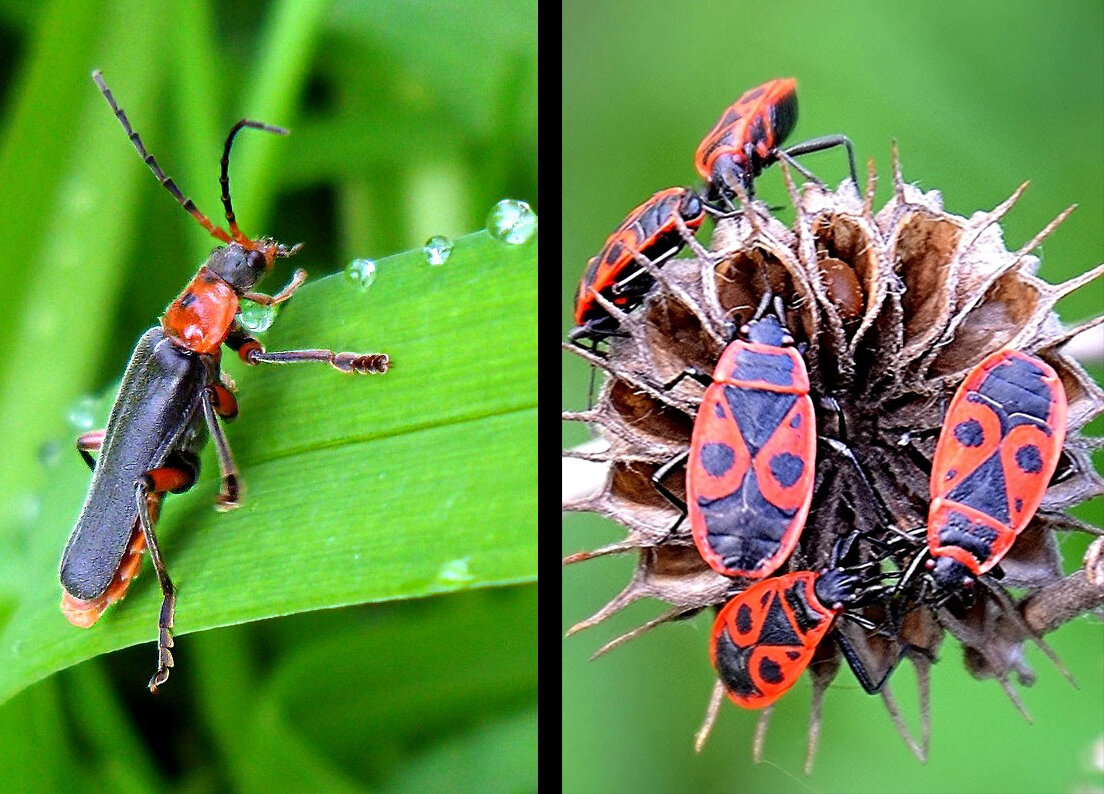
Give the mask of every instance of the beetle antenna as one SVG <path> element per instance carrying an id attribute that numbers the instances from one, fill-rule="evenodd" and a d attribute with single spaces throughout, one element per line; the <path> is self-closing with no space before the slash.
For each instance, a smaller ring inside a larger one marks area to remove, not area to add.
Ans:
<path id="1" fill-rule="evenodd" d="M 248 248 L 255 248 L 254 242 L 243 234 L 237 224 L 235 215 L 232 205 L 229 186 L 228 167 L 231 148 L 236 135 L 243 127 L 247 127 L 285 136 L 290 132 L 284 128 L 248 119 L 242 119 L 233 125 L 229 132 L 225 142 L 221 165 L 220 182 L 222 190 L 222 202 L 225 208 L 225 215 L 234 241 Z"/>
<path id="2" fill-rule="evenodd" d="M 173 196 L 182 207 L 190 214 L 214 237 L 225 243 L 231 242 L 231 236 L 221 228 L 216 226 L 199 210 L 191 199 L 184 196 L 173 180 L 165 174 L 153 156 L 147 152 L 137 132 L 133 130 L 125 113 L 116 102 L 111 91 L 107 86 L 99 69 L 92 72 L 92 78 L 112 109 L 140 156 L 158 180 Z"/>

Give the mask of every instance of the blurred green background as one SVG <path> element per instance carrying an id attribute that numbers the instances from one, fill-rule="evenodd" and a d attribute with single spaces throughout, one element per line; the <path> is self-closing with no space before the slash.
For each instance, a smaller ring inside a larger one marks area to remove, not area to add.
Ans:
<path id="1" fill-rule="evenodd" d="M 773 77 L 794 76 L 799 80 L 800 116 L 791 141 L 844 131 L 855 143 L 861 171 L 872 156 L 881 175 L 876 207 L 889 195 L 891 141 L 899 142 L 905 180 L 942 191 L 948 211 L 966 215 L 1001 203 L 1024 179 L 1032 185 L 1002 226 L 1009 249 L 1020 246 L 1071 202 L 1080 207 L 1041 248 L 1041 275 L 1052 283 L 1082 272 L 1104 260 L 1104 7 L 1096 0 L 1043 4 L 1025 2 L 829 3 L 593 3 L 569 1 L 563 4 L 563 330 L 570 329 L 573 296 L 585 264 L 628 211 L 660 188 L 694 182 L 693 151 L 726 106 L 747 89 Z M 565 791 L 1058 792 L 1102 789 L 1104 772 L 1089 763 L 1093 745 L 1104 740 L 1104 631 L 1096 618 L 1082 616 L 1046 638 L 1079 681 L 1075 690 L 1034 647 L 1026 650 L 1039 682 L 1020 693 L 1035 722 L 1025 723 L 995 681 L 976 682 L 963 670 L 958 644 L 948 639 L 933 671 L 931 752 L 926 766 L 915 761 L 897 734 L 879 698 L 867 697 L 844 670 L 826 697 L 819 755 L 811 778 L 802 775 L 810 687 L 805 679 L 775 709 L 762 766 L 752 765 L 750 748 L 757 715 L 725 703 L 714 732 L 700 757 L 691 748 L 714 682 L 707 655 L 710 616 L 662 627 L 590 664 L 586 659 L 600 644 L 658 614 L 664 605 L 646 601 L 563 643 L 563 770 Z M 627 584 L 634 560 L 604 558 L 569 567 L 563 573 L 563 629 L 591 614 Z M 564 518 L 563 552 L 596 547 L 623 536 L 619 527 L 594 516 L 570 514 Z M 563 406 L 576 411 L 586 405 L 588 370 L 580 359 L 563 354 Z M 1097 283 L 1060 304 L 1067 320 L 1083 319 L 1104 309 L 1104 285 Z M 805 157 L 806 165 L 833 184 L 846 176 L 846 158 L 837 151 Z M 917 723 L 914 675 L 906 665 L 893 679 L 894 692 L 914 727 Z M 788 205 L 779 168 L 757 180 L 757 195 L 767 202 Z M 1063 542 L 1067 571 L 1079 566 L 1087 539 L 1073 536 Z M 585 427 L 564 423 L 563 443 L 572 446 L 588 437 Z M 1104 505 L 1098 500 L 1077 514 L 1104 526 Z M 1099 362 L 1091 371 L 1104 381 Z"/>
<path id="2" fill-rule="evenodd" d="M 80 396 L 112 388 L 138 334 L 153 323 L 215 244 L 147 174 L 90 79 L 99 67 L 150 151 L 199 207 L 221 223 L 217 177 L 222 141 L 230 124 L 245 115 L 293 129 L 288 139 L 245 133 L 236 145 L 231 170 L 236 212 L 246 232 L 307 244 L 293 263 L 283 262 L 261 287 L 274 292 L 299 265 L 317 280 L 353 259 L 417 249 L 434 233 L 457 238 L 482 228 L 490 206 L 506 196 L 537 204 L 536 2 L 485 2 L 445 6 L 426 0 L 363 4 L 354 0 L 164 4 L 119 2 L 0 0 L 0 277 L 6 301 L 0 316 L 0 391 L 7 405 L 33 387 L 30 415 L 3 416 L 5 456 L 0 466 L 0 550 L 25 550 L 33 541 L 21 535 L 41 498 L 52 507 L 47 458 L 68 476 L 84 466 L 69 447 L 66 412 Z M 522 791 L 535 789 L 537 712 L 535 571 L 528 570 L 516 586 L 312 613 L 188 635 L 177 642 L 178 673 L 156 699 L 144 690 L 156 651 L 149 641 L 46 678 L 0 706 L 0 790 L 253 790 Z M 47 568 L 18 572 L 56 586 L 56 566 L 69 525 L 57 525 L 43 541 L 57 546 Z M 6 581 L 0 589 L 0 630 L 21 605 Z M 148 562 L 131 601 L 153 597 L 155 583 Z M 449 331 L 492 343 L 494 330 L 453 326 Z M 209 485 L 216 471 L 208 448 L 203 479 Z M 393 271 L 385 287 L 403 292 Z M 40 338 L 59 352 L 43 356 Z"/>

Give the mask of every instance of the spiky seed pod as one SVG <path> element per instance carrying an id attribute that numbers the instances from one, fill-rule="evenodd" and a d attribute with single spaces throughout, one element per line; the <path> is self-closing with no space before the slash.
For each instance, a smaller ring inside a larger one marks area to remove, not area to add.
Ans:
<path id="1" fill-rule="evenodd" d="M 1062 462 L 1037 514 L 1001 563 L 1006 586 L 1028 588 L 1029 595 L 1015 602 L 999 588 L 983 589 L 968 608 L 953 600 L 936 611 L 923 606 L 910 612 L 893 642 L 858 632 L 850 639 L 877 670 L 909 657 L 920 680 L 923 735 L 918 743 L 905 730 L 888 687 L 883 700 L 913 751 L 922 758 L 927 748 L 927 670 L 947 630 L 963 645 L 966 666 L 975 677 L 995 677 L 1022 710 L 1008 676 L 1030 685 L 1033 676 L 1023 661 L 1023 643 L 1048 632 L 1074 616 L 1104 603 L 1104 588 L 1084 571 L 1062 576 L 1056 532 L 1102 532 L 1067 514 L 1070 507 L 1104 493 L 1104 480 L 1093 468 L 1089 454 L 1102 440 L 1081 436 L 1082 427 L 1104 411 L 1104 392 L 1062 348 L 1078 332 L 1104 324 L 1104 316 L 1067 328 L 1054 311 L 1060 298 L 1104 275 L 1104 264 L 1062 284 L 1050 285 L 1036 276 L 1039 260 L 1030 253 L 1074 208 L 1066 210 L 1018 251 L 1005 250 L 1000 224 L 1027 184 L 994 209 L 965 218 L 944 211 L 941 196 L 904 183 L 894 149 L 892 199 L 873 213 L 873 167 L 865 197 L 846 181 L 836 193 L 811 183 L 798 192 L 785 172 L 797 217 L 790 229 L 761 206 L 718 223 L 708 250 L 686 235 L 697 256 L 672 260 L 660 269 L 640 259 L 657 283 L 641 308 L 627 315 L 602 302 L 621 322 L 622 336 L 611 338 L 605 356 L 564 345 L 607 374 L 594 408 L 562 416 L 594 427 L 601 445 L 563 453 L 589 463 L 563 509 L 599 513 L 627 527 L 623 541 L 566 558 L 566 564 L 609 553 L 637 552 L 639 559 L 631 581 L 619 595 L 568 633 L 595 625 L 635 600 L 650 596 L 672 606 L 654 619 L 600 648 L 598 655 L 657 625 L 724 602 L 748 583 L 719 575 L 706 565 L 690 539 L 687 522 L 671 532 L 679 514 L 650 481 L 658 466 L 687 449 L 702 388 L 688 379 L 671 391 L 662 386 L 689 365 L 710 372 L 725 346 L 725 321 L 747 322 L 766 290 L 784 299 L 787 326 L 804 348 L 815 405 L 834 398 L 839 411 L 817 411 L 818 430 L 848 445 L 897 526 L 910 529 L 926 525 L 931 461 L 947 403 L 972 367 L 991 352 L 1008 346 L 1039 356 L 1060 374 L 1070 405 Z M 886 530 L 857 471 L 845 457 L 818 453 L 814 501 L 798 549 L 779 573 L 823 567 L 835 540 L 857 528 L 876 536 Z M 814 669 L 809 762 L 818 736 L 820 699 L 839 666 L 834 646 L 824 644 Z M 721 700 L 718 688 L 699 746 Z M 683 480 L 676 473 L 666 484 L 680 494 Z"/>

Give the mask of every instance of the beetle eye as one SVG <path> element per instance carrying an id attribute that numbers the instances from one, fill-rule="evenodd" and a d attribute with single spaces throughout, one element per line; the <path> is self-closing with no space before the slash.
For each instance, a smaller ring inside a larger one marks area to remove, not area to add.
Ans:
<path id="1" fill-rule="evenodd" d="M 250 268 L 256 271 L 264 271 L 267 266 L 267 261 L 265 256 L 260 252 L 255 250 L 249 252 L 247 255 L 247 263 Z"/>

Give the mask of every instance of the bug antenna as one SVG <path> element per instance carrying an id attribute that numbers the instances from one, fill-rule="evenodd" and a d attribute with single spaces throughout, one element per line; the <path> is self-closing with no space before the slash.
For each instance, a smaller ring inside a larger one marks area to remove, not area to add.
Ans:
<path id="1" fill-rule="evenodd" d="M 220 173 L 221 197 L 225 210 L 225 215 L 234 241 L 248 248 L 255 248 L 253 241 L 242 233 L 237 224 L 230 195 L 228 171 L 229 157 L 233 142 L 237 134 L 242 128 L 247 127 L 286 136 L 289 131 L 284 128 L 248 119 L 242 119 L 232 126 L 225 141 Z"/>
<path id="2" fill-rule="evenodd" d="M 126 114 L 116 102 L 111 91 L 107 86 L 99 70 L 94 70 L 91 75 L 93 80 L 113 111 L 140 156 L 158 180 L 173 196 L 182 207 L 190 214 L 214 237 L 225 243 L 229 243 L 232 239 L 227 232 L 216 226 L 198 209 L 190 198 L 185 197 L 172 179 L 165 174 L 153 156 L 147 152 L 138 134 L 131 126 Z"/>
<path id="3" fill-rule="evenodd" d="M 769 284 L 765 284 L 764 292 L 754 314 L 752 319 L 757 320 L 763 318 L 768 306 L 771 302 L 773 297 Z"/>

